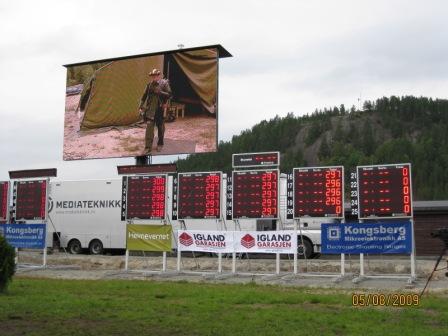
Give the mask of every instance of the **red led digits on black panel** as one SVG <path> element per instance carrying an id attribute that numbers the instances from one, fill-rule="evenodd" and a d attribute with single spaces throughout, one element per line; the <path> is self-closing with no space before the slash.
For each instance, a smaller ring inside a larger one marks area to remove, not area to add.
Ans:
<path id="1" fill-rule="evenodd" d="M 412 199 L 411 188 L 410 165 L 397 165 L 393 166 L 382 166 L 360 167 L 358 169 L 359 210 L 360 218 L 375 217 L 408 217 L 412 216 Z"/>
<path id="2" fill-rule="evenodd" d="M 8 210 L 8 182 L 0 182 L 0 219 L 4 220 L 7 218 Z"/>
<path id="3" fill-rule="evenodd" d="M 134 219 L 165 219 L 166 179 L 166 175 L 158 175 L 156 176 L 145 176 L 129 177 L 127 189 L 127 218 Z"/>
<path id="4" fill-rule="evenodd" d="M 16 219 L 34 220 L 45 219 L 46 215 L 46 180 L 37 180 L 35 181 L 28 181 L 18 182 L 17 187 L 16 212 Z"/>
<path id="5" fill-rule="evenodd" d="M 294 218 L 305 217 L 334 217 L 338 218 L 343 217 L 343 171 L 342 167 L 320 167 L 316 168 L 304 168 L 294 169 Z"/>
<path id="6" fill-rule="evenodd" d="M 270 171 L 256 171 L 234 172 L 233 179 L 233 218 L 278 218 L 278 170 Z"/>
<path id="7" fill-rule="evenodd" d="M 279 152 L 267 152 L 263 153 L 249 153 L 233 154 L 233 167 L 245 167 L 268 166 L 279 166 Z"/>
<path id="8" fill-rule="evenodd" d="M 179 218 L 219 218 L 220 216 L 221 175 L 218 173 L 193 173 L 191 174 L 179 174 L 179 187 L 178 208 Z"/>

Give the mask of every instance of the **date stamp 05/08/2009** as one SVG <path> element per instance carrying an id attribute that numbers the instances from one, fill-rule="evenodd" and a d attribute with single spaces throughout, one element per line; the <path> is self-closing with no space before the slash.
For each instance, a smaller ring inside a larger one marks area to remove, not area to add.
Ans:
<path id="1" fill-rule="evenodd" d="M 420 303 L 420 296 L 417 294 L 396 294 L 392 293 L 388 294 L 375 293 L 361 294 L 356 294 L 355 292 L 352 296 L 352 306 L 362 307 L 373 306 L 390 306 L 394 307 L 413 306 L 418 306 Z"/>

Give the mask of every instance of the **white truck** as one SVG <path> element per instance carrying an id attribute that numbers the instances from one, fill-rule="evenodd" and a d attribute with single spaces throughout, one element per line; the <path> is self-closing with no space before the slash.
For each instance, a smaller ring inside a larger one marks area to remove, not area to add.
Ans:
<path id="1" fill-rule="evenodd" d="M 53 239 L 60 239 L 59 245 L 72 253 L 80 253 L 87 248 L 91 254 L 100 254 L 106 249 L 125 249 L 126 243 L 126 222 L 121 220 L 121 197 L 122 179 L 117 179 L 104 180 L 54 181 L 50 183 L 49 202 L 49 212 L 48 231 L 53 233 Z M 230 230 L 254 230 L 261 231 L 277 229 L 277 223 L 284 229 L 293 229 L 293 220 L 286 220 L 286 176 L 282 174 L 280 180 L 280 220 L 239 220 L 238 225 L 233 221 L 223 219 L 221 222 L 209 219 L 205 220 L 185 220 L 185 224 L 188 229 L 205 230 L 225 229 Z M 330 221 L 324 218 L 312 218 L 301 221 L 302 235 L 298 232 L 299 244 L 303 240 L 304 249 L 306 257 L 310 257 L 315 253 L 320 251 L 320 223 Z M 180 221 L 171 219 L 172 190 L 172 177 L 168 178 L 168 191 L 167 222 L 171 224 L 175 233 L 180 226 Z M 224 174 L 223 181 L 222 203 L 223 215 L 225 212 L 225 201 L 226 180 Z M 303 253 L 302 245 L 298 252 Z"/>

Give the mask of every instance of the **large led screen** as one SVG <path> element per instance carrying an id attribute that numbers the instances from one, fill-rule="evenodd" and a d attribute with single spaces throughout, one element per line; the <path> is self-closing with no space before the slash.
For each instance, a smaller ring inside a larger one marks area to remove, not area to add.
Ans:
<path id="1" fill-rule="evenodd" d="M 233 205 L 232 210 L 234 219 L 244 219 L 251 218 L 256 219 L 271 218 L 275 219 L 278 218 L 279 208 L 279 183 L 278 185 L 279 174 L 279 170 L 250 170 L 246 171 L 233 171 Z"/>
<path id="2" fill-rule="evenodd" d="M 362 166 L 357 166 L 358 188 L 358 204 L 359 208 L 358 215 L 359 219 L 380 217 L 393 218 L 409 218 L 413 216 L 412 201 L 411 164 L 392 164 L 390 165 Z"/>
<path id="3" fill-rule="evenodd" d="M 323 167 L 293 168 L 294 194 L 294 218 L 309 217 L 325 217 L 344 218 L 343 208 L 344 198 L 344 181 L 343 166 L 337 167 Z"/>
<path id="4" fill-rule="evenodd" d="M 145 155 L 157 155 L 186 154 L 217 151 L 218 81 L 218 58 L 231 56 L 221 45 L 206 47 L 194 48 L 101 61 L 66 65 L 67 70 L 63 160 L 70 160 L 121 157 L 133 157 Z"/>

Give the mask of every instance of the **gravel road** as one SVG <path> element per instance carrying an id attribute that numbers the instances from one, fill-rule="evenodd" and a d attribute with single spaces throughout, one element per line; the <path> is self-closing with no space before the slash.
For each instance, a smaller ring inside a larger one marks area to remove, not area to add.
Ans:
<path id="1" fill-rule="evenodd" d="M 157 255 L 129 256 L 129 271 L 124 271 L 125 257 L 121 255 L 104 255 L 100 256 L 80 255 L 72 255 L 58 252 L 47 256 L 47 268 L 34 267 L 42 262 L 42 253 L 22 251 L 19 254 L 19 267 L 16 276 L 23 277 L 38 277 L 62 279 L 137 279 L 141 280 L 152 279 L 167 281 L 215 282 L 220 283 L 246 283 L 251 282 L 289 286 L 302 286 L 345 289 L 353 291 L 362 289 L 388 291 L 411 291 L 418 292 L 424 287 L 427 278 L 434 266 L 436 260 L 432 258 L 417 259 L 417 280 L 410 286 L 406 278 L 398 279 L 366 279 L 354 284 L 353 279 L 359 274 L 359 259 L 355 256 L 347 257 L 345 269 L 347 277 L 338 280 L 340 268 L 340 259 L 328 258 L 313 259 L 307 261 L 299 260 L 299 274 L 295 276 L 293 272 L 293 261 L 285 257 L 281 261 L 281 275 L 275 275 L 275 259 L 237 259 L 237 275 L 231 275 L 232 258 L 223 258 L 223 272 L 218 275 L 218 257 L 182 257 L 181 272 L 176 272 L 177 259 L 171 255 L 167 259 L 167 272 L 161 272 L 162 266 L 162 257 Z M 378 274 L 409 274 L 410 270 L 409 258 L 400 257 L 390 258 L 366 257 L 365 262 L 365 275 Z M 436 272 L 428 289 L 448 296 L 448 280 L 445 276 L 447 263 L 445 259 L 439 266 L 440 271 Z M 316 273 L 325 274 L 334 274 L 334 276 L 315 276 Z"/>

